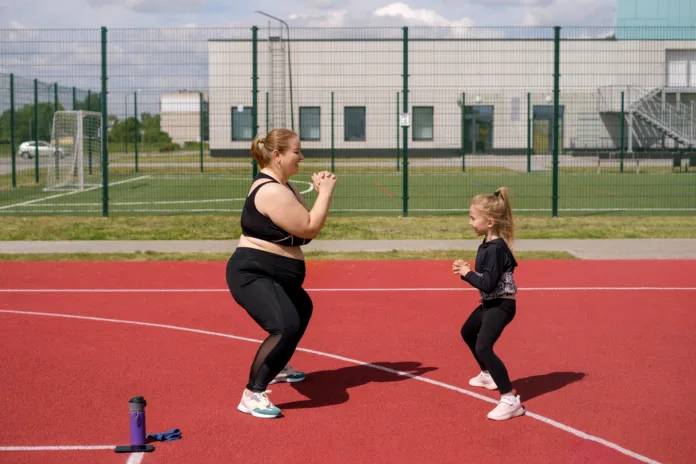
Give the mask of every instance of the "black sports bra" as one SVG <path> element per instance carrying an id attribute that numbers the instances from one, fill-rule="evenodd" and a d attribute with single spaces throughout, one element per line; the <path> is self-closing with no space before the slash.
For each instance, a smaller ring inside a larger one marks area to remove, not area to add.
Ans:
<path id="1" fill-rule="evenodd" d="M 253 183 L 259 179 L 269 179 L 273 182 L 265 182 L 260 184 L 252 190 L 246 199 L 243 208 L 241 216 L 241 225 L 243 235 L 259 239 L 286 246 L 296 246 L 305 245 L 311 242 L 311 239 L 307 239 L 295 236 L 291 234 L 279 227 L 267 216 L 259 212 L 255 205 L 255 196 L 259 189 L 266 184 L 279 182 L 272 177 L 264 173 L 260 173 L 254 178 Z"/>

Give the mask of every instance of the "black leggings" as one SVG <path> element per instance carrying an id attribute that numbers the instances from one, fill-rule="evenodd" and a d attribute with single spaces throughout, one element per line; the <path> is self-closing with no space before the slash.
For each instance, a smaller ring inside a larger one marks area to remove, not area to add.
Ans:
<path id="1" fill-rule="evenodd" d="M 516 300 L 502 299 L 486 300 L 473 311 L 461 328 L 461 335 L 472 352 L 482 371 L 489 371 L 501 394 L 506 394 L 512 391 L 511 383 L 505 366 L 493 351 L 493 346 L 500 336 L 503 330 L 513 319 L 516 313 Z"/>
<path id="2" fill-rule="evenodd" d="M 228 287 L 234 299 L 269 335 L 261 345 L 251 366 L 249 380 L 246 388 L 254 392 L 264 392 L 268 385 L 290 360 L 308 325 L 312 313 L 313 305 L 309 296 L 302 287 L 305 276 L 305 261 L 289 258 L 255 249 L 237 248 L 227 263 L 226 276 Z"/>

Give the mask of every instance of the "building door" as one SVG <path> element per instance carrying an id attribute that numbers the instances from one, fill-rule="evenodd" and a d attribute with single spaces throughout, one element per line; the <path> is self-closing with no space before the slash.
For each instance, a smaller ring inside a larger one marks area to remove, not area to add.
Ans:
<path id="1" fill-rule="evenodd" d="M 534 154 L 548 154 L 553 152 L 553 105 L 535 105 L 533 108 L 532 122 L 533 136 L 532 145 Z M 559 142 L 560 140 L 559 155 L 562 151 L 563 145 L 564 111 L 564 107 L 562 104 L 559 108 Z"/>
<path id="2" fill-rule="evenodd" d="M 486 153 L 492 149 L 493 141 L 493 120 L 494 106 L 466 106 L 465 111 L 464 132 L 466 136 L 466 144 L 465 153 Z"/>

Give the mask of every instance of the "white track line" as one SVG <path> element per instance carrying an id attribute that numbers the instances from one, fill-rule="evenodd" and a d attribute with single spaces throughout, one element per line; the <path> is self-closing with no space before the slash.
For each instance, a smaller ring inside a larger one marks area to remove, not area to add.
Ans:
<path id="1" fill-rule="evenodd" d="M 263 341 L 250 338 L 215 332 L 178 326 L 144 322 L 86 316 L 50 313 L 9 310 L 0 310 L 0 313 L 53 317 L 126 324 L 175 330 L 219 337 L 260 344 Z M 395 370 L 361 361 L 324 352 L 297 347 L 298 351 L 339 360 L 348 363 L 372 368 L 444 388 L 473 397 L 492 404 L 498 404 L 497 400 L 446 383 Z M 652 464 L 659 464 L 658 462 L 622 447 L 617 444 L 586 433 L 538 414 L 527 412 L 527 416 L 586 440 L 593 441 L 623 454 L 634 458 L 640 461 Z"/>
<path id="2" fill-rule="evenodd" d="M 0 446 L 0 451 L 72 451 L 95 450 L 113 450 L 117 445 L 79 445 L 77 446 Z"/>
<path id="3" fill-rule="evenodd" d="M 46 288 L 42 289 L 30 288 L 25 289 L 15 288 L 0 288 L 0 293 L 221 293 L 228 293 L 229 289 L 217 288 L 210 289 L 180 288 L 163 289 L 159 288 L 126 288 L 104 289 L 86 288 L 81 289 L 75 288 L 60 289 L 56 288 Z M 422 288 L 305 288 L 309 292 L 468 292 L 477 292 L 476 288 L 462 287 L 424 287 Z M 518 291 L 636 291 L 696 291 L 696 287 L 519 287 Z"/>
<path id="4" fill-rule="evenodd" d="M 144 453 L 134 453 L 130 454 L 126 462 L 126 464 L 139 464 L 143 461 L 144 455 Z"/>
<path id="5" fill-rule="evenodd" d="M 11 205 L 0 207 L 0 211 L 10 208 L 21 206 L 26 206 L 42 208 L 59 207 L 72 206 L 70 207 L 84 206 L 97 208 L 102 206 L 100 202 L 86 203 L 77 203 L 61 204 L 45 203 L 38 205 L 34 203 L 42 202 L 47 200 L 89 191 L 101 188 L 101 186 L 98 186 L 80 191 L 74 191 Z M 216 199 L 188 200 L 157 201 L 151 202 L 108 202 L 112 206 L 137 206 L 160 205 L 185 204 L 195 204 L 218 203 L 244 201 L 244 197 L 238 198 Z M 313 183 L 304 181 L 294 181 L 295 184 L 306 184 L 310 187 L 298 193 L 302 194 L 307 194 L 313 190 Z M 109 184 L 111 186 L 142 179 L 151 178 L 151 175 L 136 178 Z M 32 212 L 77 212 L 80 210 L 67 210 L 55 211 L 51 209 L 45 210 L 36 210 Z M 133 210 L 131 211 L 150 212 L 175 212 L 180 210 L 156 210 Z M 220 209 L 200 210 L 203 211 L 240 211 L 242 210 Z"/>
<path id="6" fill-rule="evenodd" d="M 102 186 L 100 185 L 81 190 L 77 190 L 65 193 L 63 193 L 28 201 L 0 207 L 0 210 L 3 210 L 20 206 L 23 206 L 45 201 L 48 200 L 87 192 L 102 188 Z M 151 176 L 147 175 L 107 184 L 111 187 L 122 184 L 136 181 L 149 178 Z"/>

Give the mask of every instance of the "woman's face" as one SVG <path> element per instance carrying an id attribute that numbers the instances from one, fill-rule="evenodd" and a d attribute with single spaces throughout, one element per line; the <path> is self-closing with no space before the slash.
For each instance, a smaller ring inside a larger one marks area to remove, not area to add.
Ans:
<path id="1" fill-rule="evenodd" d="M 300 142 L 298 137 L 293 137 L 289 143 L 288 149 L 284 153 L 279 153 L 277 159 L 281 172 L 285 178 L 288 178 L 299 173 L 299 168 L 300 162 L 304 160 L 304 157 L 301 152 Z"/>

